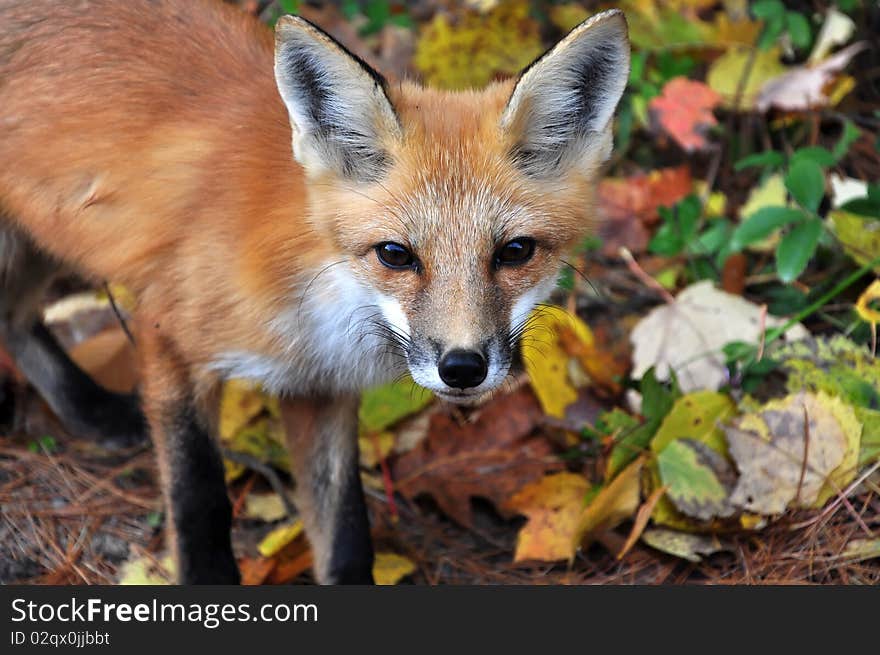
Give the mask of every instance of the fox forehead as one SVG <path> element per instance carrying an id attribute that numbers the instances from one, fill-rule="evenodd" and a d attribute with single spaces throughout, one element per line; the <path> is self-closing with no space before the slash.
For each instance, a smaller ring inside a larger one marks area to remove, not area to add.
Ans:
<path id="1" fill-rule="evenodd" d="M 337 230 L 353 251 L 364 250 L 382 240 L 402 241 L 416 249 L 429 249 L 443 255 L 451 239 L 459 248 L 482 250 L 504 239 L 528 235 L 562 246 L 575 233 L 583 231 L 590 210 L 592 192 L 588 175 L 560 175 L 557 179 L 531 180 L 517 167 L 512 154 L 513 145 L 500 127 L 500 119 L 513 85 L 512 81 L 496 83 L 480 91 L 449 92 L 406 83 L 388 90 L 401 124 L 402 139 L 385 144 L 394 162 L 386 176 L 375 184 L 354 189 L 348 183 L 337 189 L 332 213 L 338 217 Z"/>

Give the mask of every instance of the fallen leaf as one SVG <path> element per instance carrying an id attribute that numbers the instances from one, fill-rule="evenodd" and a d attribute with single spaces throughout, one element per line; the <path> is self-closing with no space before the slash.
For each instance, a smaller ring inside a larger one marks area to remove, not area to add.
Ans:
<path id="1" fill-rule="evenodd" d="M 99 384 L 108 390 L 120 393 L 129 393 L 134 390 L 138 380 L 137 354 L 134 346 L 120 327 L 113 327 L 79 343 L 70 350 L 70 357 L 80 368 L 86 372 Z"/>
<path id="2" fill-rule="evenodd" d="M 838 209 L 828 212 L 828 219 L 831 223 L 834 233 L 848 255 L 861 265 L 865 265 L 880 257 L 880 220 L 868 218 L 845 210 Z M 880 274 L 880 264 L 873 269 Z"/>
<path id="3" fill-rule="evenodd" d="M 384 431 L 406 417 L 419 411 L 431 403 L 433 396 L 431 392 L 415 384 L 412 380 L 407 378 L 403 380 L 372 388 L 365 391 L 362 396 L 359 411 L 360 430 L 362 434 L 369 433 L 376 433 Z"/>
<path id="4" fill-rule="evenodd" d="M 658 502 L 667 491 L 667 487 L 659 487 L 653 491 L 643 504 L 639 507 L 631 530 L 623 547 L 617 555 L 616 559 L 621 560 L 625 557 L 642 535 Z"/>
<path id="5" fill-rule="evenodd" d="M 759 50 L 753 53 L 749 47 L 735 47 L 730 49 L 715 60 L 707 71 L 706 83 L 721 96 L 726 107 L 733 108 L 736 102 L 740 83 L 749 67 L 749 62 L 753 58 L 747 80 L 742 89 L 742 93 L 739 99 L 739 110 L 748 110 L 754 108 L 760 91 L 768 81 L 776 78 L 787 70 L 779 61 L 780 52 L 778 48 L 771 48 L 767 50 Z"/>
<path id="6" fill-rule="evenodd" d="M 560 342 L 560 333 L 564 330 L 570 334 L 570 340 L 578 341 L 586 348 L 592 348 L 593 336 L 588 326 L 577 317 L 570 314 L 560 307 L 545 305 L 534 310 L 527 321 L 527 328 L 521 340 L 522 359 L 532 387 L 546 414 L 558 418 L 564 418 L 566 407 L 577 400 L 577 391 L 569 375 L 569 356 Z"/>
<path id="7" fill-rule="evenodd" d="M 728 373 L 722 349 L 727 342 L 738 341 L 757 343 L 761 332 L 761 308 L 741 297 L 716 289 L 711 281 L 702 281 L 689 286 L 677 296 L 675 302 L 657 307 L 637 324 L 631 335 L 633 346 L 633 377 L 638 378 L 651 367 L 655 368 L 658 379 L 668 379 L 671 371 L 675 371 L 681 390 L 687 392 L 702 389 L 716 390 L 727 382 Z M 799 324 L 785 332 L 785 339 L 794 340 L 808 336 L 807 331 Z M 766 329 L 781 326 L 785 321 L 772 317 L 766 317 Z"/>
<path id="8" fill-rule="evenodd" d="M 761 88 L 754 106 L 759 111 L 765 112 L 772 108 L 788 111 L 804 111 L 829 105 L 829 100 L 824 90 L 835 74 L 843 70 L 852 57 L 868 46 L 864 41 L 851 45 L 819 63 L 812 65 L 795 67 L 765 83 Z"/>
<path id="9" fill-rule="evenodd" d="M 437 12 L 433 20 L 422 27 L 416 47 L 413 63 L 429 85 L 447 89 L 481 88 L 497 77 L 514 75 L 540 55 L 543 50 L 538 24 L 530 16 L 529 3 L 523 0 L 500 3 L 485 13 L 470 11 L 460 12 L 454 21 L 444 12 Z"/>
<path id="10" fill-rule="evenodd" d="M 547 439 L 531 436 L 534 429 L 542 421 L 543 413 L 537 400 L 530 390 L 523 388 L 513 393 L 495 398 L 480 409 L 476 419 L 471 422 L 459 422 L 449 411 L 432 414 L 428 436 L 414 449 L 398 458 L 391 466 L 395 489 L 410 499 L 424 493 L 432 496 L 442 511 L 461 525 L 472 528 L 473 520 L 470 499 L 474 497 L 487 498 L 499 509 L 516 490 L 547 473 L 560 470 L 561 464 L 552 454 L 552 449 Z"/>
<path id="11" fill-rule="evenodd" d="M 691 80 L 685 77 L 675 77 L 665 84 L 660 95 L 650 100 L 649 107 L 653 120 L 687 152 L 704 149 L 708 144 L 705 136 L 708 129 L 718 123 L 712 111 L 721 101 L 720 95 L 702 82 Z"/>
<path id="12" fill-rule="evenodd" d="M 646 458 L 643 454 L 621 471 L 613 480 L 600 490 L 579 516 L 573 538 L 573 554 L 580 547 L 594 538 L 597 533 L 612 529 L 627 519 L 632 517 L 639 507 L 641 474 Z"/>
<path id="13" fill-rule="evenodd" d="M 638 174 L 624 178 L 605 178 L 599 185 L 597 195 L 602 220 L 599 226 L 599 235 L 603 242 L 603 253 L 616 257 L 621 245 L 635 253 L 645 252 L 649 239 L 648 227 L 660 221 L 659 208 L 672 206 L 692 192 L 693 186 L 689 166 L 681 166 L 656 170 L 646 174 Z"/>
<path id="14" fill-rule="evenodd" d="M 160 559 L 144 556 L 136 557 L 125 562 L 119 570 L 119 585 L 169 585 L 174 584 L 176 567 L 172 557 L 168 555 Z"/>
<path id="15" fill-rule="evenodd" d="M 298 519 L 291 523 L 275 528 L 262 539 L 257 548 L 260 555 L 267 558 L 275 555 L 290 543 L 303 534 L 304 527 L 302 521 Z"/>
<path id="16" fill-rule="evenodd" d="M 393 451 L 395 443 L 395 435 L 390 432 L 381 432 L 359 437 L 359 452 L 361 465 L 367 468 L 372 468 L 376 466 Z"/>
<path id="17" fill-rule="evenodd" d="M 841 335 L 828 338 L 816 337 L 788 344 L 774 353 L 774 358 L 780 362 L 780 367 L 787 375 L 787 388 L 792 394 L 802 390 L 817 392 L 823 392 L 841 399 L 852 407 L 858 420 L 863 425 L 858 466 L 875 461 L 880 455 L 880 397 L 880 359 L 874 358 L 865 346 L 858 345 Z"/>
<path id="18" fill-rule="evenodd" d="M 373 577 L 377 585 L 397 585 L 402 579 L 411 574 L 416 570 L 415 564 L 407 558 L 401 555 L 391 552 L 376 552 L 373 568 Z"/>
<path id="19" fill-rule="evenodd" d="M 518 533 L 514 561 L 537 560 L 546 561 L 569 560 L 574 556 L 573 545 L 574 536 L 590 485 L 582 475 L 562 471 L 524 486 L 505 503 L 506 511 L 524 515 L 528 520 Z"/>
<path id="20" fill-rule="evenodd" d="M 642 541 L 654 548 L 671 555 L 693 562 L 701 562 L 703 557 L 726 549 L 717 537 L 680 532 L 663 528 L 653 528 L 645 531 L 642 536 Z"/>
<path id="21" fill-rule="evenodd" d="M 852 562 L 863 561 L 871 559 L 880 558 L 880 539 L 875 539 L 857 538 L 849 541 L 842 552 L 835 559 L 847 560 Z"/>
<path id="22" fill-rule="evenodd" d="M 766 515 L 779 515 L 789 507 L 798 508 L 820 507 L 828 497 L 848 482 L 855 475 L 854 456 L 858 451 L 861 427 L 851 408 L 838 399 L 823 393 L 816 394 L 802 392 L 765 404 L 759 413 L 743 415 L 724 429 L 730 452 L 741 475 L 730 497 L 731 503 L 745 510 Z M 852 467 L 847 467 L 847 455 L 851 452 Z"/>
<path id="23" fill-rule="evenodd" d="M 261 494 L 251 493 L 246 496 L 245 503 L 244 516 L 253 519 L 258 519 L 267 522 L 273 522 L 281 519 L 287 516 L 287 512 L 281 497 L 275 493 L 269 493 Z"/>
<path id="24" fill-rule="evenodd" d="M 263 584 L 276 566 L 276 560 L 262 557 L 245 557 L 238 561 L 239 568 L 241 576 L 241 584 L 245 586 L 254 586 Z"/>
<path id="25" fill-rule="evenodd" d="M 872 308 L 872 304 L 880 299 L 880 279 L 875 279 L 860 295 L 855 306 L 856 311 L 862 320 L 875 325 L 880 321 L 880 311 Z"/>
<path id="26" fill-rule="evenodd" d="M 825 60 L 832 49 L 848 42 L 856 31 L 856 24 L 852 19 L 832 6 L 828 9 L 822 26 L 818 34 L 812 51 L 808 59 L 809 64 L 815 64 Z"/>
<path id="27" fill-rule="evenodd" d="M 279 416 L 277 402 L 251 382 L 240 380 L 231 380 L 224 385 L 220 406 L 219 432 L 222 439 L 231 439 L 243 428 L 261 413 L 267 412 L 274 416 Z"/>
<path id="28" fill-rule="evenodd" d="M 671 442 L 659 453 L 657 461 L 660 478 L 664 486 L 668 489 L 667 494 L 678 510 L 687 516 L 703 521 L 727 517 L 733 514 L 736 509 L 729 503 L 729 497 L 737 475 L 727 460 L 721 455 L 705 444 L 695 440 L 682 437 Z"/>

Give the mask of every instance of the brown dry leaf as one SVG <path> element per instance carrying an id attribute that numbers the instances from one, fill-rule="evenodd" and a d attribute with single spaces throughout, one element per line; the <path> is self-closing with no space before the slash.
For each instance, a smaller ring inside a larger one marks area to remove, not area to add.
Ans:
<path id="1" fill-rule="evenodd" d="M 712 110 L 722 102 L 721 96 L 704 83 L 683 77 L 675 77 L 664 85 L 661 95 L 650 100 L 649 109 L 653 120 L 687 152 L 704 149 L 708 144 L 705 135 L 708 129 L 718 123 Z"/>
<path id="2" fill-rule="evenodd" d="M 656 170 L 648 174 L 639 174 L 624 178 L 609 178 L 602 181 L 598 188 L 598 199 L 603 217 L 599 230 L 603 243 L 603 253 L 616 257 L 619 249 L 622 245 L 635 253 L 645 252 L 650 237 L 648 228 L 659 220 L 658 208 L 662 206 L 672 206 L 691 192 L 693 185 L 688 165 Z"/>
<path id="3" fill-rule="evenodd" d="M 470 500 L 472 496 L 486 498 L 500 508 L 511 495 L 525 484 L 542 477 L 549 472 L 561 470 L 561 463 L 552 456 L 552 448 L 546 439 L 531 436 L 534 429 L 542 421 L 543 413 L 531 390 L 525 388 L 493 400 L 482 408 L 474 422 L 459 423 L 448 411 L 433 414 L 428 436 L 414 449 L 398 458 L 392 468 L 392 476 L 397 490 L 410 499 L 424 493 L 431 495 L 446 514 L 465 527 L 474 526 Z"/>
<path id="4" fill-rule="evenodd" d="M 854 476 L 862 427 L 851 408 L 840 399 L 822 393 L 800 392 L 763 405 L 759 413 L 742 415 L 731 427 L 724 428 L 730 451 L 740 475 L 730 497 L 730 503 L 747 511 L 767 515 L 779 515 L 789 507 L 798 508 L 819 507 L 838 489 L 843 487 Z"/>
<path id="5" fill-rule="evenodd" d="M 756 101 L 756 108 L 762 112 L 774 108 L 789 111 L 802 111 L 829 105 L 829 99 L 825 92 L 826 86 L 849 62 L 856 54 L 867 47 L 866 42 L 859 42 L 847 47 L 818 64 L 796 67 L 783 74 L 768 81 L 762 86 Z"/>
<path id="6" fill-rule="evenodd" d="M 506 510 L 527 516 L 528 522 L 520 529 L 517 539 L 514 561 L 537 560 L 546 561 L 569 560 L 574 556 L 573 539 L 578 520 L 583 510 L 585 500 L 590 484 L 582 475 L 568 472 L 561 472 L 543 478 L 525 486 L 505 503 Z"/>
<path id="7" fill-rule="evenodd" d="M 625 520 L 633 516 L 639 506 L 641 473 L 647 456 L 642 455 L 626 467 L 605 487 L 597 495 L 581 513 L 573 538 L 573 553 L 582 545 L 595 537 L 597 533 L 612 529 Z"/>
<path id="8" fill-rule="evenodd" d="M 624 546 L 616 556 L 617 560 L 622 560 L 639 539 L 642 535 L 655 508 L 660 499 L 667 490 L 666 486 L 656 488 L 638 510 L 632 528 Z"/>
<path id="9" fill-rule="evenodd" d="M 260 557 L 246 557 L 239 560 L 238 564 L 241 575 L 241 585 L 250 586 L 260 585 L 264 583 L 275 567 L 277 563 L 275 559 Z"/>
<path id="10" fill-rule="evenodd" d="M 116 327 L 101 332 L 71 348 L 70 355 L 74 362 L 102 386 L 114 392 L 129 393 L 135 388 L 138 380 L 137 358 L 135 348 L 121 327 Z"/>

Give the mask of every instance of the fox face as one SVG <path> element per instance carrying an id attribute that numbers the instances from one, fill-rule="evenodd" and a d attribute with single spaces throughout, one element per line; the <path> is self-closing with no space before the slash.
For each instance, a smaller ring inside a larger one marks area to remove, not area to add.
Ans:
<path id="1" fill-rule="evenodd" d="M 517 347 L 534 306 L 552 291 L 566 252 L 592 227 L 594 183 L 611 149 L 611 118 L 627 82 L 629 54 L 625 20 L 620 12 L 610 10 L 583 23 L 513 81 L 496 83 L 481 91 L 443 92 L 408 83 L 393 86 L 305 20 L 287 16 L 276 27 L 276 81 L 291 118 L 293 155 L 306 171 L 311 225 L 332 248 L 334 276 L 358 292 L 344 295 L 332 311 L 341 316 L 366 315 L 370 326 L 352 354 L 380 361 L 389 376 L 407 367 L 415 381 L 449 402 L 475 404 L 503 383 L 515 366 Z M 375 352 L 376 340 L 385 345 L 381 357 Z"/>

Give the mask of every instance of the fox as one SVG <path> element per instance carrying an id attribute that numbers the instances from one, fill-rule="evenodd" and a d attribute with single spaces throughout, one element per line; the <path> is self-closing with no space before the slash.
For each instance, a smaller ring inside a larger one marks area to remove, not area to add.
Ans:
<path id="1" fill-rule="evenodd" d="M 448 404 L 479 405 L 518 369 L 518 348 L 533 308 L 553 291 L 564 255 L 596 225 L 595 186 L 612 149 L 612 122 L 630 72 L 627 24 L 619 9 L 598 13 L 576 27 L 515 78 L 495 81 L 482 90 L 444 91 L 406 80 L 392 83 L 314 24 L 298 16 L 282 16 L 273 29 L 222 0 L 0 0 L 0 339 L 21 372 L 71 433 L 123 448 L 151 438 L 158 465 L 168 540 L 180 584 L 235 584 L 241 581 L 230 537 L 232 515 L 217 438 L 219 392 L 227 379 L 248 379 L 286 400 L 295 500 L 314 554 L 314 578 L 321 584 L 372 584 L 371 528 L 359 475 L 357 428 L 359 395 L 365 388 L 407 374 Z M 65 271 L 124 285 L 137 299 L 130 319 L 141 379 L 135 392 L 125 395 L 104 389 L 76 366 L 41 320 L 41 299 L 54 278 Z"/>

